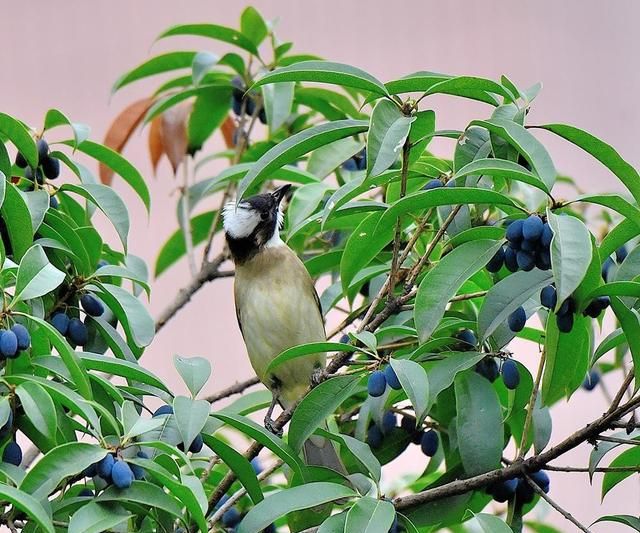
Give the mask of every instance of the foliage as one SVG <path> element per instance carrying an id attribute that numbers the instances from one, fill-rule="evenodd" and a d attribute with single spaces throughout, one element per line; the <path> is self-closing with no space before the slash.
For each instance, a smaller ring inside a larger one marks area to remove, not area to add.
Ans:
<path id="1" fill-rule="evenodd" d="M 611 146 L 578 128 L 561 124 L 533 125 L 526 119 L 541 86 L 522 89 L 509 80 L 419 72 L 385 83 L 358 68 L 294 52 L 255 9 L 245 9 L 238 29 L 203 23 L 171 27 L 158 38 L 196 36 L 231 49 L 222 56 L 207 50 L 179 50 L 155 56 L 120 77 L 114 91 L 146 77 L 169 74 L 153 95 L 130 105 L 114 121 L 103 145 L 89 139 L 89 129 L 52 108 L 37 131 L 7 113 L 0 113 L 0 252 L 2 292 L 0 347 L 2 367 L 0 411 L 2 523 L 21 531 L 215 531 L 226 528 L 244 532 L 299 530 L 321 524 L 320 531 L 430 531 L 472 523 L 480 531 L 521 531 L 524 517 L 552 487 L 543 467 L 578 444 L 595 443 L 587 473 L 604 469 L 603 496 L 638 469 L 638 432 L 624 418 L 638 406 L 640 255 L 640 176 Z M 267 391 L 244 392 L 255 379 L 207 399 L 199 396 L 211 373 L 210 359 L 175 357 L 175 366 L 191 396 L 176 396 L 138 361 L 154 336 L 203 284 L 224 276 L 225 249 L 212 258 L 213 237 L 221 231 L 220 210 L 226 199 L 247 197 L 282 180 L 295 184 L 282 234 L 314 279 L 328 281 L 320 299 L 324 315 L 339 316 L 340 324 L 325 343 L 297 346 L 277 355 L 270 368 L 321 350 L 334 353 L 322 382 L 276 421 L 276 430 L 291 420 L 287 436 L 277 436 L 251 419 L 270 402 Z M 142 303 L 150 290 L 147 266 L 126 247 L 130 223 L 126 206 L 110 185 L 114 174 L 125 180 L 149 209 L 148 180 L 119 153 L 138 126 L 148 124 L 150 154 L 154 169 L 164 155 L 185 180 L 177 207 L 178 228 L 158 251 L 155 276 L 186 259 L 194 277 L 155 323 Z M 540 128 L 566 139 L 605 165 L 627 190 L 619 194 L 580 194 L 570 178 L 560 177 L 549 154 L 535 134 Z M 625 380 L 606 413 L 550 450 L 552 406 L 617 375 Z M 487 113 L 458 131 L 439 130 L 429 96 L 438 93 L 486 103 Z M 315 433 L 336 442 L 349 475 L 306 465 L 298 452 L 304 440 Z M 391 490 L 380 469 L 415 443 L 429 460 Z M 515 337 L 539 349 L 539 367 L 533 376 L 509 347 Z M 99 210 L 117 231 L 118 243 L 105 243 L 93 223 Z M 437 156 L 428 149 L 433 138 L 451 139 L 450 158 Z M 228 149 L 207 154 L 207 140 L 220 131 Z M 619 515 L 600 518 L 639 529 L 636 516 Z M 491 498 L 507 504 L 495 515 L 482 513 Z M 222 410 L 210 404 L 239 392 L 244 394 Z M 206 178 L 212 161 L 229 161 L 224 171 Z M 244 454 L 229 429 L 254 443 Z M 100 164 L 99 180 L 82 162 L 88 156 Z M 262 447 L 270 450 L 266 471 L 255 458 Z M 20 448 L 28 440 L 40 456 L 36 462 Z M 554 531 L 543 524 L 527 523 L 536 531 Z M 62 163 L 65 183 L 56 184 Z M 610 468 L 598 466 L 610 454 Z M 286 464 L 287 476 L 274 473 Z M 515 448 L 515 462 L 505 457 Z"/>

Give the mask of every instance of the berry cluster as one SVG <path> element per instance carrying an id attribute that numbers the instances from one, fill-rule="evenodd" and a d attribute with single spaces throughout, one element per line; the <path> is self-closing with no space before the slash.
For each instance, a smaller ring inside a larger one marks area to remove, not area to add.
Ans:
<path id="1" fill-rule="evenodd" d="M 341 164 L 342 169 L 353 172 L 366 170 L 367 162 L 366 148 L 363 148 L 362 150 L 351 157 Z"/>
<path id="2" fill-rule="evenodd" d="M 120 489 L 125 489 L 130 487 L 134 479 L 139 480 L 144 478 L 144 469 L 137 465 L 128 463 L 123 459 L 112 453 L 108 453 L 104 458 L 90 466 L 84 472 L 85 477 L 93 477 L 97 476 L 104 480 L 107 484 L 112 484 Z M 136 454 L 138 458 L 149 459 L 148 455 L 144 451 L 140 451 Z"/>
<path id="3" fill-rule="evenodd" d="M 504 264 L 509 271 L 514 272 L 519 270 L 530 271 L 535 267 L 545 271 L 551 269 L 550 246 L 553 233 L 548 223 L 543 221 L 539 215 L 533 214 L 527 218 L 515 220 L 508 225 L 506 232 L 506 237 L 508 244 L 499 250 L 487 265 L 487 270 L 493 273 L 498 272 Z"/>
<path id="4" fill-rule="evenodd" d="M 500 375 L 504 384 L 507 389 L 514 390 L 517 388 L 520 382 L 520 375 L 517 363 L 512 359 L 507 359 L 503 361 L 500 368 L 494 357 L 486 357 L 478 362 L 475 367 L 475 372 L 488 380 L 493 384 Z"/>
<path id="5" fill-rule="evenodd" d="M 204 443 L 202 435 L 198 434 L 192 442 L 189 447 L 188 451 L 192 453 L 198 453 L 203 449 Z M 174 414 L 173 407 L 169 405 L 164 405 L 155 410 L 152 416 L 153 417 L 173 415 Z M 181 441 L 177 446 L 181 451 L 184 451 L 184 445 Z"/>
<path id="6" fill-rule="evenodd" d="M 260 108 L 258 112 L 258 118 L 262 124 L 267 124 L 267 117 L 264 107 L 260 101 L 258 104 L 256 94 L 247 93 L 247 89 L 241 77 L 237 76 L 231 80 L 232 88 L 232 108 L 234 113 L 238 116 L 242 116 L 244 110 L 245 115 L 253 116 L 256 109 L 256 105 L 260 105 Z"/>
<path id="7" fill-rule="evenodd" d="M 393 368 L 389 365 L 383 370 L 377 370 L 371 373 L 369 377 L 367 386 L 369 395 L 373 397 L 379 397 L 383 395 L 386 389 L 387 385 L 394 390 L 399 390 L 403 388 Z"/>
<path id="8" fill-rule="evenodd" d="M 421 446 L 421 450 L 427 457 L 433 457 L 437 452 L 439 445 L 439 438 L 438 434 L 433 428 L 426 431 L 416 428 L 416 422 L 415 418 L 408 416 L 404 416 L 401 421 L 400 428 L 410 435 L 413 443 Z M 386 411 L 382 418 L 381 427 L 374 423 L 371 424 L 367 433 L 367 441 L 373 450 L 381 447 L 385 436 L 392 432 L 397 426 L 397 416 L 391 411 Z"/>
<path id="9" fill-rule="evenodd" d="M 535 496 L 535 491 L 529 484 L 526 479 L 520 477 L 490 484 L 485 491 L 492 496 L 495 501 L 503 503 L 515 499 L 516 505 L 521 505 L 531 503 Z M 548 493 L 550 489 L 550 480 L 547 474 L 543 471 L 538 471 L 530 474 L 531 480 L 542 489 L 543 493 Z"/>
<path id="10" fill-rule="evenodd" d="M 76 317 L 70 317 L 66 312 L 57 312 L 50 318 L 50 323 L 57 329 L 59 333 L 65 336 L 71 345 L 76 346 L 85 346 L 89 340 L 89 331 L 85 322 Z M 95 317 L 103 316 L 104 310 L 104 306 L 101 301 L 91 294 L 86 293 L 80 297 L 80 304 L 87 315 Z"/>
<path id="11" fill-rule="evenodd" d="M 59 177 L 60 173 L 60 162 L 57 158 L 50 156 L 48 143 L 42 138 L 37 141 L 38 159 L 38 164 L 36 168 L 30 167 L 22 154 L 18 153 L 15 160 L 16 166 L 24 169 L 24 175 L 25 179 L 32 183 L 36 181 L 38 185 L 44 184 L 45 178 L 53 180 Z"/>
<path id="12" fill-rule="evenodd" d="M 9 358 L 10 359 L 16 359 L 25 350 L 29 349 L 31 345 L 31 340 L 29 332 L 23 324 L 15 323 L 9 330 L 5 329 L 0 329 L 0 360 Z"/>

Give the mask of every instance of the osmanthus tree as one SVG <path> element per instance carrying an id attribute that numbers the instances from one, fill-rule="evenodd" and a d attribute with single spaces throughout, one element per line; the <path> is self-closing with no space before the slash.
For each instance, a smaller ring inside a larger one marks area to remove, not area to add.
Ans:
<path id="1" fill-rule="evenodd" d="M 232 45 L 233 51 L 220 56 L 207 51 L 177 51 L 156 56 L 122 76 L 115 89 L 154 74 L 174 73 L 151 97 L 134 103 L 115 119 L 104 145 L 88 140 L 88 129 L 53 109 L 38 130 L 0 112 L 0 192 L 2 281 L 0 410 L 2 523 L 14 531 L 318 531 L 323 532 L 452 531 L 557 531 L 526 516 L 543 498 L 581 531 L 589 528 L 555 502 L 549 476 L 573 475 L 586 485 L 602 472 L 602 496 L 639 470 L 640 449 L 634 411 L 639 406 L 640 330 L 638 315 L 640 249 L 635 246 L 640 229 L 640 176 L 611 146 L 578 128 L 561 124 L 531 125 L 526 118 L 540 85 L 523 91 L 511 81 L 420 72 L 386 83 L 357 68 L 292 53 L 292 43 L 281 42 L 256 10 L 247 8 L 237 30 L 210 23 L 170 27 L 160 37 L 195 36 Z M 230 274 L 225 247 L 216 251 L 222 203 L 270 188 L 274 181 L 294 183 L 282 236 L 324 288 L 320 296 L 323 313 L 340 325 L 327 333 L 327 342 L 295 347 L 277 356 L 270 367 L 323 350 L 331 355 L 326 370 L 294 408 L 282 412 L 274 425 L 283 435 L 268 432 L 251 415 L 267 407 L 271 395 L 252 378 L 206 398 L 198 398 L 217 354 L 174 361 L 192 396 L 179 396 L 137 362 L 153 338 L 205 283 Z M 192 276 L 154 323 L 142 303 L 150 288 L 145 264 L 127 251 L 128 215 L 124 203 L 109 185 L 114 173 L 125 179 L 149 208 L 147 180 L 119 153 L 138 124 L 149 124 L 150 152 L 154 166 L 165 153 L 183 181 L 177 211 L 179 230 L 162 246 L 154 269 L 157 277 L 178 261 L 188 260 Z M 560 202 L 554 194 L 559 181 L 571 192 L 535 133 L 541 129 L 560 136 L 603 163 L 628 191 L 624 194 L 580 195 Z M 566 401 L 580 387 L 602 387 L 610 400 L 606 412 L 551 446 L 553 404 Z M 458 130 L 438 130 L 429 95 L 444 94 L 485 102 L 487 114 Z M 338 445 L 347 475 L 303 463 L 301 444 L 315 432 Z M 418 444 L 427 458 L 405 482 L 381 480 L 381 467 Z M 508 348 L 516 336 L 540 355 L 532 374 Z M 105 243 L 91 221 L 100 210 L 111 221 L 121 241 Z M 566 466 L 560 458 L 578 445 L 592 448 L 589 464 Z M 449 158 L 431 154 L 428 143 L 437 136 L 452 139 Z M 205 141 L 221 130 L 229 149 L 204 155 Z M 637 508 L 628 515 L 601 517 L 640 530 Z M 228 158 L 229 167 L 209 178 L 210 161 Z M 98 180 L 86 165 L 87 156 L 102 164 Z M 221 410 L 215 402 L 240 394 Z M 622 383 L 609 393 L 603 384 Z"/>

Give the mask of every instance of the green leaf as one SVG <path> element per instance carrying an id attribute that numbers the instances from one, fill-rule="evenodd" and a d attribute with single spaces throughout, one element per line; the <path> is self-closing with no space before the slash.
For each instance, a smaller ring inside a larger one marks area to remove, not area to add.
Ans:
<path id="1" fill-rule="evenodd" d="M 126 73 L 117 80 L 112 89 L 112 93 L 133 82 L 147 77 L 177 69 L 188 68 L 192 66 L 196 53 L 191 51 L 176 51 L 159 55 L 152 58 Z"/>
<path id="2" fill-rule="evenodd" d="M 411 124 L 416 118 L 403 115 L 396 104 L 390 100 L 382 99 L 375 105 L 371 117 L 367 146 L 367 175 L 373 177 L 379 175 L 395 163 L 401 153 L 404 144 L 409 134 Z"/>
<path id="3" fill-rule="evenodd" d="M 286 67 L 282 67 L 268 73 L 258 80 L 254 86 L 259 86 L 269 83 L 292 82 L 299 82 L 303 81 L 332 84 L 368 91 L 375 95 L 382 96 L 388 95 L 387 90 L 381 82 L 366 72 L 350 65 L 327 61 L 302 61 Z"/>
<path id="4" fill-rule="evenodd" d="M 81 185 L 65 184 L 59 190 L 73 192 L 87 199 L 100 209 L 111 222 L 116 230 L 126 253 L 127 247 L 127 240 L 129 229 L 129 217 L 126 205 L 117 193 L 111 188 L 107 186 L 99 184 L 85 184 Z"/>
<path id="5" fill-rule="evenodd" d="M 182 519 L 182 505 L 178 503 L 176 499 L 165 493 L 163 489 L 151 483 L 137 480 L 126 490 L 126 501 L 138 504 L 146 508 L 153 508 L 160 509 L 169 513 L 178 519 Z M 100 503 L 105 502 L 118 502 L 123 500 L 123 494 L 121 490 L 112 485 L 106 488 L 95 500 Z"/>
<path id="6" fill-rule="evenodd" d="M 381 465 L 371 450 L 368 444 L 348 435 L 331 433 L 320 429 L 315 433 L 340 443 L 348 450 L 356 461 L 361 464 L 364 469 L 369 472 L 376 483 L 380 483 L 381 471 Z"/>
<path id="7" fill-rule="evenodd" d="M 24 157 L 30 167 L 35 168 L 38 166 L 38 154 L 35 141 L 32 136 L 23 123 L 9 115 L 4 113 L 0 113 L 0 136 L 7 138 L 12 142 L 17 149 Z"/>
<path id="8" fill-rule="evenodd" d="M 640 319 L 637 313 L 625 306 L 618 297 L 611 297 L 611 306 L 621 326 L 631 353 L 634 364 L 634 369 L 636 389 L 640 383 Z"/>
<path id="9" fill-rule="evenodd" d="M 282 364 L 288 361 L 304 356 L 332 351 L 345 352 L 356 352 L 360 349 L 352 345 L 334 342 L 315 342 L 295 346 L 284 351 L 271 361 L 264 372 L 269 373 Z"/>
<path id="10" fill-rule="evenodd" d="M 79 473 L 92 464 L 106 456 L 107 450 L 92 444 L 80 442 L 68 442 L 51 450 L 42 457 L 27 473 L 19 487 L 22 491 L 30 493 L 39 498 L 44 498 L 54 490 L 65 478 Z"/>
<path id="11" fill-rule="evenodd" d="M 260 13 L 253 7 L 249 6 L 242 12 L 240 20 L 240 27 L 242 34 L 248 38 L 257 48 L 269 33 L 267 25 Z"/>
<path id="12" fill-rule="evenodd" d="M 6 484 L 0 484 L 0 498 L 8 502 L 30 517 L 47 533 L 55 533 L 55 529 L 52 523 L 50 516 L 37 499 L 30 495 Z"/>
<path id="13" fill-rule="evenodd" d="M 242 198 L 249 188 L 255 187 L 270 177 L 271 174 L 284 165 L 296 161 L 299 157 L 328 143 L 366 131 L 368 127 L 367 121 L 351 120 L 340 120 L 331 123 L 327 123 L 309 128 L 289 137 L 272 148 L 266 153 L 254 164 L 241 181 L 238 191 L 238 199 Z"/>
<path id="14" fill-rule="evenodd" d="M 349 376 L 335 376 L 323 382 L 308 393 L 296 407 L 291 420 L 289 434 L 289 445 L 296 451 L 301 450 L 303 444 L 326 419 L 330 415 L 348 398 L 354 393 L 360 378 L 354 374 Z"/>
<path id="15" fill-rule="evenodd" d="M 607 515 L 600 518 L 593 523 L 606 522 L 611 522 L 620 523 L 628 526 L 640 532 L 640 518 L 635 517 L 630 515 Z"/>
<path id="16" fill-rule="evenodd" d="M 294 83 L 277 83 L 279 84 L 266 85 L 262 87 L 262 91 L 264 100 L 264 106 L 267 118 L 267 122 L 270 132 L 274 132 L 286 122 L 291 113 L 294 97 Z"/>
<path id="17" fill-rule="evenodd" d="M 188 35 L 205 37 L 231 44 L 247 51 L 255 56 L 259 56 L 258 50 L 252 41 L 241 33 L 228 27 L 212 24 L 187 24 L 183 25 L 177 25 L 170 28 L 159 35 L 158 40 L 164 38 L 171 36 Z"/>
<path id="18" fill-rule="evenodd" d="M 124 179 L 134 190 L 143 202 L 148 212 L 150 208 L 150 194 L 147 186 L 140 172 L 125 158 L 115 151 L 101 144 L 87 140 L 77 146 L 77 149 L 107 166 Z M 73 147 L 73 141 L 65 141 L 63 143 Z"/>
<path id="19" fill-rule="evenodd" d="M 487 472 L 499 466 L 503 447 L 503 426 L 500 402 L 491 383 L 474 372 L 466 372 L 457 375 L 454 383 L 456 400 L 456 427 L 458 446 L 466 474 L 471 476 Z M 478 435 L 484 435 L 479 440 Z"/>
<path id="20" fill-rule="evenodd" d="M 69 372 L 78 391 L 85 399 L 89 400 L 93 399 L 93 396 L 86 369 L 77 355 L 71 348 L 63 336 L 51 325 L 47 322 L 34 316 L 27 316 L 28 319 L 34 322 L 44 329 L 46 335 L 50 343 L 55 347 Z"/>
<path id="21" fill-rule="evenodd" d="M 152 340 L 155 334 L 155 324 L 147 309 L 145 308 L 140 300 L 127 291 L 115 285 L 105 283 L 101 283 L 94 289 L 100 297 L 114 313 L 125 329 L 128 336 L 136 346 L 141 347 L 148 346 Z"/>
<path id="22" fill-rule="evenodd" d="M 581 385 L 588 370 L 591 340 L 590 321 L 580 314 L 575 315 L 573 327 L 570 333 L 560 333 L 557 327 L 555 315 L 550 314 L 546 326 L 546 362 L 542 381 L 541 396 L 543 406 L 549 406 L 564 397 L 572 394 Z"/>
<path id="23" fill-rule="evenodd" d="M 193 400 L 184 396 L 177 396 L 173 402 L 173 406 L 176 422 L 186 451 L 189 448 L 193 441 L 202 430 L 209 416 L 210 410 L 210 403 L 204 400 Z"/>
<path id="24" fill-rule="evenodd" d="M 427 374 L 422 366 L 415 362 L 407 359 L 390 358 L 390 362 L 391 366 L 395 372 L 414 409 L 417 421 L 417 425 L 421 425 L 428 413 L 429 403 L 429 383 Z"/>
<path id="25" fill-rule="evenodd" d="M 203 78 L 220 59 L 217 55 L 207 51 L 201 51 L 194 56 L 192 64 L 192 77 L 194 85 L 199 85 Z"/>
<path id="26" fill-rule="evenodd" d="M 237 528 L 237 533 L 258 533 L 282 516 L 291 512 L 309 508 L 340 499 L 356 496 L 352 489 L 339 484 L 324 482 L 315 482 L 285 489 L 270 496 L 258 504 L 249 511 Z"/>
<path id="27" fill-rule="evenodd" d="M 350 137 L 341 139 L 323 146 L 312 152 L 307 163 L 307 171 L 322 179 L 329 175 L 344 162 L 360 151 L 364 146 L 363 142 Z"/>
<path id="28" fill-rule="evenodd" d="M 435 130 L 435 114 L 433 110 L 418 111 L 415 116 L 415 120 L 412 124 L 409 136 L 409 140 L 412 145 L 408 161 L 410 167 L 419 159 L 431 139 L 429 136 L 433 134 Z"/>
<path id="29" fill-rule="evenodd" d="M 15 393 L 18 397 L 25 414 L 30 420 L 36 429 L 49 439 L 55 439 L 57 426 L 56 421 L 56 409 L 53 401 L 44 388 L 36 383 L 30 382 L 26 382 L 21 384 L 15 389 Z"/>
<path id="30" fill-rule="evenodd" d="M 457 170 L 451 179 L 456 179 L 471 175 L 477 175 L 497 177 L 523 182 L 536 188 L 549 195 L 549 190 L 546 184 L 536 175 L 529 171 L 524 167 L 511 161 L 492 158 L 483 158 L 472 161 L 462 168 Z"/>
<path id="31" fill-rule="evenodd" d="M 532 168 L 550 190 L 554 185 L 557 175 L 552 159 L 544 147 L 529 131 L 519 124 L 510 120 L 494 118 L 487 121 L 477 120 L 471 122 L 471 125 L 483 127 L 507 141 L 512 146 L 528 161 Z"/>
<path id="32" fill-rule="evenodd" d="M 637 227 L 636 231 L 640 233 L 640 209 L 630 203 L 618 195 L 612 194 L 604 194 L 602 195 L 588 195 L 580 196 L 572 202 L 585 202 L 600 205 L 616 211 L 631 222 Z"/>
<path id="33" fill-rule="evenodd" d="M 42 247 L 36 244 L 31 247 L 24 255 L 20 263 L 17 275 L 15 291 L 13 302 L 28 300 L 42 296 L 49 293 L 59 286 L 65 280 L 65 274 L 50 263 Z"/>
<path id="34" fill-rule="evenodd" d="M 2 204 L 0 211 L 0 215 L 6 224 L 9 239 L 13 253 L 13 257 L 15 261 L 20 261 L 23 256 L 32 244 L 31 217 L 29 209 L 25 200 L 19 191 L 13 184 L 5 182 L 5 199 Z"/>
<path id="35" fill-rule="evenodd" d="M 78 354 L 85 368 L 89 370 L 94 370 L 123 377 L 131 381 L 136 381 L 150 385 L 164 391 L 169 392 L 165 384 L 156 376 L 150 371 L 138 364 L 128 361 L 117 359 L 111 356 L 82 352 Z"/>
<path id="36" fill-rule="evenodd" d="M 548 222 L 554 234 L 551 245 L 551 259 L 553 275 L 558 294 L 557 299 L 557 308 L 573 293 L 583 280 L 588 270 L 592 255 L 592 244 L 589 231 L 579 219 L 571 216 L 558 216 L 549 211 L 547 214 Z"/>
<path id="37" fill-rule="evenodd" d="M 429 270 L 419 285 L 414 308 L 414 318 L 419 338 L 421 343 L 426 342 L 437 327 L 444 314 L 450 299 L 455 296 L 466 281 L 484 267 L 502 245 L 502 242 L 483 239 L 462 244 L 443 257 L 434 267 Z"/>
<path id="38" fill-rule="evenodd" d="M 488 204 L 498 206 L 504 205 L 511 207 L 516 207 L 515 201 L 506 196 L 488 189 L 460 187 L 451 188 L 443 187 L 435 189 L 413 193 L 397 201 L 385 211 L 379 223 L 380 229 L 390 225 L 395 225 L 396 218 L 406 213 L 418 213 L 437 206 L 465 204 Z"/>
<path id="39" fill-rule="evenodd" d="M 231 413 L 218 412 L 211 415 L 214 417 L 237 429 L 249 437 L 252 438 L 266 447 L 290 466 L 298 475 L 302 475 L 302 463 L 296 452 L 291 447 L 275 435 L 246 417 Z"/>
<path id="40" fill-rule="evenodd" d="M 209 87 L 201 89 L 197 96 L 190 114 L 187 127 L 188 139 L 188 149 L 190 153 L 200 150 L 205 142 L 211 135 L 224 121 L 228 115 L 230 103 L 230 87 L 221 88 L 219 87 Z"/>
<path id="41" fill-rule="evenodd" d="M 512 529 L 503 521 L 496 516 L 484 513 L 474 514 L 474 517 L 471 523 L 475 523 L 478 529 L 478 533 L 513 533 Z"/>
<path id="42" fill-rule="evenodd" d="M 550 440 L 552 429 L 552 420 L 549 408 L 547 407 L 541 407 L 541 403 L 540 396 L 538 396 L 532 413 L 532 418 L 534 438 L 533 440 L 534 448 L 536 455 L 540 454 L 548 444 Z"/>
<path id="43" fill-rule="evenodd" d="M 350 531 L 362 533 L 387 533 L 390 529 L 395 517 L 395 509 L 391 501 L 375 499 L 370 497 L 363 497 L 357 501 L 353 507 L 348 511 L 345 526 L 345 531 Z"/>
<path id="44" fill-rule="evenodd" d="M 458 373 L 473 367 L 478 362 L 485 357 L 484 353 L 464 351 L 466 352 L 454 352 L 441 360 L 434 363 L 427 371 L 427 377 L 429 384 L 429 409 L 434 405 L 439 394 L 450 387 L 453 383 Z"/>
<path id="45" fill-rule="evenodd" d="M 200 357 L 190 357 L 190 358 L 174 355 L 174 365 L 193 396 L 195 398 L 209 379 L 211 372 L 211 364 L 207 359 Z"/>
<path id="46" fill-rule="evenodd" d="M 373 212 L 365 218 L 351 234 L 346 242 L 340 265 L 340 274 L 343 291 L 346 292 L 356 275 L 374 259 L 393 238 L 394 232 L 394 225 L 380 226 L 380 221 L 385 212 Z"/>
<path id="47" fill-rule="evenodd" d="M 128 521 L 133 515 L 118 505 L 105 503 L 98 503 L 94 501 L 90 501 L 75 512 L 71 517 L 68 528 L 68 533 L 100 533 L 104 531 L 111 530 Z"/>
<path id="48" fill-rule="evenodd" d="M 640 446 L 633 446 L 630 448 L 623 452 L 612 461 L 609 466 L 614 468 L 619 467 L 636 467 L 640 462 Z M 607 493 L 623 480 L 633 475 L 633 471 L 611 471 L 605 473 L 602 482 L 602 498 L 604 499 Z"/>
<path id="49" fill-rule="evenodd" d="M 347 511 L 332 515 L 325 520 L 318 528 L 317 533 L 344 533 L 345 529 L 345 524 L 347 515 Z"/>
<path id="50" fill-rule="evenodd" d="M 240 452 L 236 451 L 233 447 L 216 437 L 203 434 L 204 443 L 221 459 L 238 478 L 247 491 L 247 493 L 255 505 L 264 499 L 261 487 L 252 465 Z"/>
<path id="51" fill-rule="evenodd" d="M 161 115 L 167 110 L 192 97 L 197 97 L 205 94 L 211 90 L 217 90 L 222 92 L 230 90 L 229 84 L 220 82 L 185 89 L 176 93 L 172 93 L 168 96 L 157 100 L 148 110 L 143 119 L 143 124 L 148 124 L 155 118 Z"/>
<path id="52" fill-rule="evenodd" d="M 622 445 L 620 442 L 599 441 L 597 446 L 592 448 L 589 458 L 589 478 L 592 483 L 595 471 L 601 461 L 608 452 Z M 611 437 L 631 440 L 632 439 L 638 440 L 640 436 L 640 430 L 635 430 L 628 434 L 627 434 L 626 430 L 614 433 L 610 435 Z"/>
<path id="53" fill-rule="evenodd" d="M 500 326 L 505 323 L 509 315 L 552 282 L 552 276 L 550 272 L 536 269 L 530 272 L 518 271 L 504 278 L 489 289 L 478 314 L 478 334 L 483 344 L 492 333 Z"/>
<path id="54" fill-rule="evenodd" d="M 57 109 L 51 109 L 46 112 L 43 134 L 47 130 L 58 126 L 67 125 L 71 127 L 74 137 L 75 143 L 73 146 L 74 150 L 81 143 L 88 139 L 90 132 L 89 126 L 85 124 L 71 122 L 67 116 Z"/>
<path id="55" fill-rule="evenodd" d="M 594 157 L 614 173 L 631 193 L 637 203 L 640 203 L 640 176 L 634 167 L 624 160 L 616 150 L 612 147 L 596 137 L 576 127 L 563 124 L 547 124 L 540 127 L 556 134 L 560 136 L 579 147 Z"/>

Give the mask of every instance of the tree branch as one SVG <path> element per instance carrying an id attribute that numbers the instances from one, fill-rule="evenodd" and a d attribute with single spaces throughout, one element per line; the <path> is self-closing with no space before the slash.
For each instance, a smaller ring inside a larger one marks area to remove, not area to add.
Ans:
<path id="1" fill-rule="evenodd" d="M 227 255 L 223 251 L 211 261 L 206 263 L 188 285 L 180 289 L 174 300 L 161 312 L 156 321 L 156 333 L 161 330 L 172 317 L 183 307 L 188 303 L 193 295 L 206 283 L 221 277 L 227 277 L 234 274 L 231 272 L 220 272 L 219 268 L 223 262 L 227 259 Z"/>
<path id="2" fill-rule="evenodd" d="M 246 389 L 260 382 L 257 376 L 249 379 L 242 382 L 238 382 L 216 393 L 214 393 L 204 398 L 204 399 L 210 403 L 213 403 L 229 396 L 243 392 Z"/>
<path id="3" fill-rule="evenodd" d="M 529 428 L 531 424 L 533 416 L 533 412 L 537 398 L 538 392 L 542 377 L 546 358 L 546 351 L 544 348 L 541 353 L 537 373 L 530 397 L 527 407 L 525 422 L 524 423 L 522 436 L 517 456 L 517 459 L 521 459 L 524 455 L 528 436 Z"/>
<path id="4" fill-rule="evenodd" d="M 601 432 L 609 428 L 611 424 L 636 408 L 640 405 L 640 396 L 621 406 L 611 413 L 607 413 L 573 434 L 560 443 L 545 452 L 523 461 L 517 461 L 506 467 L 469 478 L 455 481 L 414 494 L 396 498 L 393 502 L 397 510 L 408 509 L 422 504 L 465 493 L 474 490 L 483 488 L 492 483 L 502 481 L 544 468 L 546 464 L 581 444 L 594 438 Z"/>
<path id="5" fill-rule="evenodd" d="M 577 528 L 586 533 L 591 533 L 589 529 L 584 526 L 572 516 L 569 512 L 565 510 L 561 507 L 552 499 L 531 479 L 529 475 L 525 474 L 524 476 L 527 482 L 539 496 L 543 499 L 560 514 L 566 519 L 576 526 Z"/>

